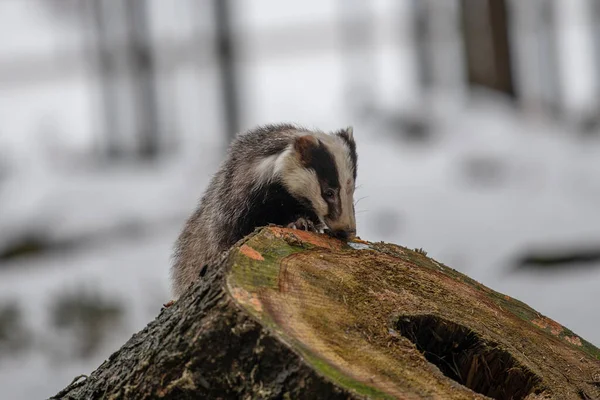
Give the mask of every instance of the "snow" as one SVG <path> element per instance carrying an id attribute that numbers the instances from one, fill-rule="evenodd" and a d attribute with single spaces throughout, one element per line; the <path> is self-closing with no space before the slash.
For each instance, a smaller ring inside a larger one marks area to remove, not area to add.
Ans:
<path id="1" fill-rule="evenodd" d="M 572 128 L 531 115 L 522 115 L 493 94 L 476 92 L 470 100 L 445 93 L 436 93 L 422 104 L 431 115 L 433 137 L 429 143 L 409 143 L 382 123 L 358 117 L 347 105 L 358 103 L 345 97 L 346 79 L 339 54 L 326 52 L 244 62 L 242 70 L 243 129 L 265 122 L 293 121 L 330 130 L 353 124 L 359 152 L 357 223 L 359 236 L 368 241 L 384 241 L 426 249 L 428 255 L 498 291 L 523 301 L 596 345 L 600 345 L 600 319 L 594 318 L 600 299 L 600 265 L 544 273 L 513 270 L 514 259 L 533 246 L 600 245 L 600 142 L 592 138 L 580 139 Z M 153 166 L 119 164 L 98 166 L 89 161 L 93 142 L 85 78 L 77 75 L 56 83 L 22 90 L 14 86 L 0 98 L 0 156 L 10 165 L 9 173 L 0 180 L 0 249 L 28 232 L 37 232 L 57 242 L 72 242 L 92 237 L 74 248 L 0 263 L 0 306 L 15 299 L 22 308 L 26 325 L 37 335 L 33 347 L 17 356 L 0 356 L 0 386 L 9 398 L 45 398 L 57 392 L 79 374 L 91 372 L 130 337 L 154 318 L 169 299 L 169 267 L 173 243 L 223 156 L 217 105 L 211 97 L 216 91 L 212 66 L 195 76 L 189 64 L 174 72 L 176 79 L 163 89 L 173 107 L 168 124 L 186 141 L 181 152 Z M 57 294 L 88 288 L 122 304 L 125 323 L 114 327 L 98 352 L 86 360 L 68 356 L 73 338 L 52 327 L 49 307 Z M 412 52 L 402 45 L 393 52 L 386 46 L 377 49 L 380 77 L 375 92 L 388 108 L 397 103 L 407 104 L 414 93 L 413 66 L 406 56 Z M 335 8 L 328 6 L 311 13 L 310 8 L 273 7 L 270 19 L 285 27 L 301 8 L 303 20 L 326 20 Z M 245 6 L 248 27 L 265 25 L 270 2 L 265 0 Z M 29 18 L 14 6 L 0 7 L 16 20 Z M 34 40 L 41 33 L 26 37 L 26 50 L 41 45 Z M 402 74 L 393 75 L 385 64 L 394 59 Z M 490 179 L 478 178 L 482 165 L 490 167 Z M 378 1 L 379 13 L 386 14 L 389 2 Z M 43 18 L 36 12 L 28 26 Z M 249 37 L 248 46 L 261 47 Z M 170 33 L 174 28 L 166 23 L 164 29 Z M 48 139 L 48 120 L 53 136 Z"/>

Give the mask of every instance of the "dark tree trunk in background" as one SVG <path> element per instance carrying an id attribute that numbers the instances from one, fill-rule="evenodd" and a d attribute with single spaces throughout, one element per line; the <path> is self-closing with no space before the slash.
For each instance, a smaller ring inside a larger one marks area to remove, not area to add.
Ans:
<path id="1" fill-rule="evenodd" d="M 147 2 L 135 0 L 119 2 L 108 0 L 87 0 L 82 2 L 81 6 L 86 8 L 92 28 L 91 51 L 98 79 L 98 85 L 103 123 L 102 129 L 103 143 L 108 158 L 118 158 L 136 156 L 142 159 L 154 159 L 161 151 L 161 138 L 158 114 L 160 110 L 157 101 L 155 64 L 153 59 Z M 123 101 L 129 101 L 132 106 L 134 119 L 133 132 L 124 129 L 124 123 L 127 111 L 122 107 Z M 123 90 L 122 81 L 131 84 L 132 93 L 128 93 Z M 120 45 L 121 34 L 125 35 L 125 46 Z M 128 148 L 129 139 L 133 139 L 134 149 Z M 124 65 L 126 70 L 121 70 Z"/>
<path id="2" fill-rule="evenodd" d="M 541 77 L 541 85 L 544 95 L 543 104 L 548 111 L 551 117 L 560 115 L 562 108 L 560 102 L 561 97 L 558 43 L 559 35 L 557 31 L 556 10 L 555 2 L 539 1 L 540 12 L 541 16 L 541 26 L 537 35 L 543 55 Z"/>
<path id="3" fill-rule="evenodd" d="M 160 149 L 160 131 L 158 114 L 159 110 L 157 102 L 155 68 L 152 46 L 151 33 L 149 27 L 149 16 L 147 8 L 147 2 L 136 0 L 127 0 L 124 2 L 126 27 L 128 34 L 129 75 L 133 85 L 133 97 L 136 126 L 137 130 L 139 156 L 143 159 L 153 159 L 158 156 Z"/>
<path id="4" fill-rule="evenodd" d="M 592 31 L 592 37 L 595 51 L 594 58 L 595 63 L 597 103 L 600 104 L 600 2 L 596 1 L 592 1 L 590 6 L 592 10 L 592 19 L 593 23 L 591 27 Z M 590 125 L 590 129 L 596 129 L 600 128 L 600 117 L 596 116 L 593 121 Z"/>
<path id="5" fill-rule="evenodd" d="M 412 0 L 413 18 L 415 22 L 414 33 L 416 52 L 417 50 L 417 60 L 420 82 L 422 87 L 426 88 L 432 85 L 433 81 L 432 61 L 430 53 L 431 11 L 430 2 L 425 0 Z"/>
<path id="6" fill-rule="evenodd" d="M 238 83 L 236 68 L 235 45 L 233 35 L 231 11 L 232 3 L 228 0 L 214 0 L 213 5 L 215 15 L 216 29 L 216 41 L 215 46 L 221 81 L 221 89 L 224 129 L 229 143 L 240 130 L 240 119 Z"/>
<path id="7" fill-rule="evenodd" d="M 111 48 L 111 43 L 108 33 L 107 23 L 118 11 L 116 4 L 110 1 L 94 0 L 82 1 L 80 6 L 85 8 L 85 14 L 89 17 L 92 33 L 89 39 L 91 57 L 94 61 L 95 68 L 98 78 L 99 106 L 103 121 L 101 129 L 104 141 L 104 150 L 109 158 L 114 158 L 120 155 L 119 137 L 123 134 L 119 131 L 118 110 L 118 95 L 115 89 L 116 81 L 116 73 L 115 56 Z"/>
<path id="8" fill-rule="evenodd" d="M 463 27 L 468 77 L 470 84 L 483 86 L 506 94 L 512 97 L 516 96 L 514 88 L 508 30 L 508 18 L 506 0 L 462 0 Z"/>

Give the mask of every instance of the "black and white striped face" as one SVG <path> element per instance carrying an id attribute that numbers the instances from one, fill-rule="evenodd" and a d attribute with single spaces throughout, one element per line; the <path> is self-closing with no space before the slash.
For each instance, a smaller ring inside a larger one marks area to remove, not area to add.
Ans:
<path id="1" fill-rule="evenodd" d="M 354 238 L 356 231 L 356 226 L 354 204 L 354 194 L 357 169 L 357 155 L 351 127 L 330 135 L 311 132 L 299 133 L 292 148 L 281 166 L 280 175 L 284 184 L 293 196 L 308 200 L 312 206 L 315 213 L 334 235 L 342 239 Z"/>

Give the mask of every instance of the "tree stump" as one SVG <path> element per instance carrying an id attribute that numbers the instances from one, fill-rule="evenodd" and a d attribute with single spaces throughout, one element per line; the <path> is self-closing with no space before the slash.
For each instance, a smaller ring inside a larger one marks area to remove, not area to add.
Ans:
<path id="1" fill-rule="evenodd" d="M 348 244 L 323 235 L 271 226 L 258 229 L 233 247 L 221 264 L 204 267 L 201 280 L 174 304 L 162 310 L 155 320 L 134 336 L 86 379 L 71 384 L 53 398 L 67 399 L 197 399 L 362 399 L 600 399 L 600 350 L 571 331 L 516 300 L 496 292 L 428 257 L 424 252 L 390 244 L 356 240 Z"/>

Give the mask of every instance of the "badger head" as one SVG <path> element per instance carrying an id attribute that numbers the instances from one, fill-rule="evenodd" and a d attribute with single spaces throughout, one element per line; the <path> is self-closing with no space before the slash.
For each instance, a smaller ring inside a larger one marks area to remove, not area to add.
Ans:
<path id="1" fill-rule="evenodd" d="M 299 132 L 288 150 L 287 155 L 280 171 L 280 177 L 287 190 L 295 197 L 310 205 L 320 221 L 314 221 L 325 225 L 334 236 L 345 240 L 353 238 L 356 233 L 356 227 L 354 203 L 354 195 L 357 170 L 357 156 L 352 127 L 328 134 L 315 132 Z"/>

